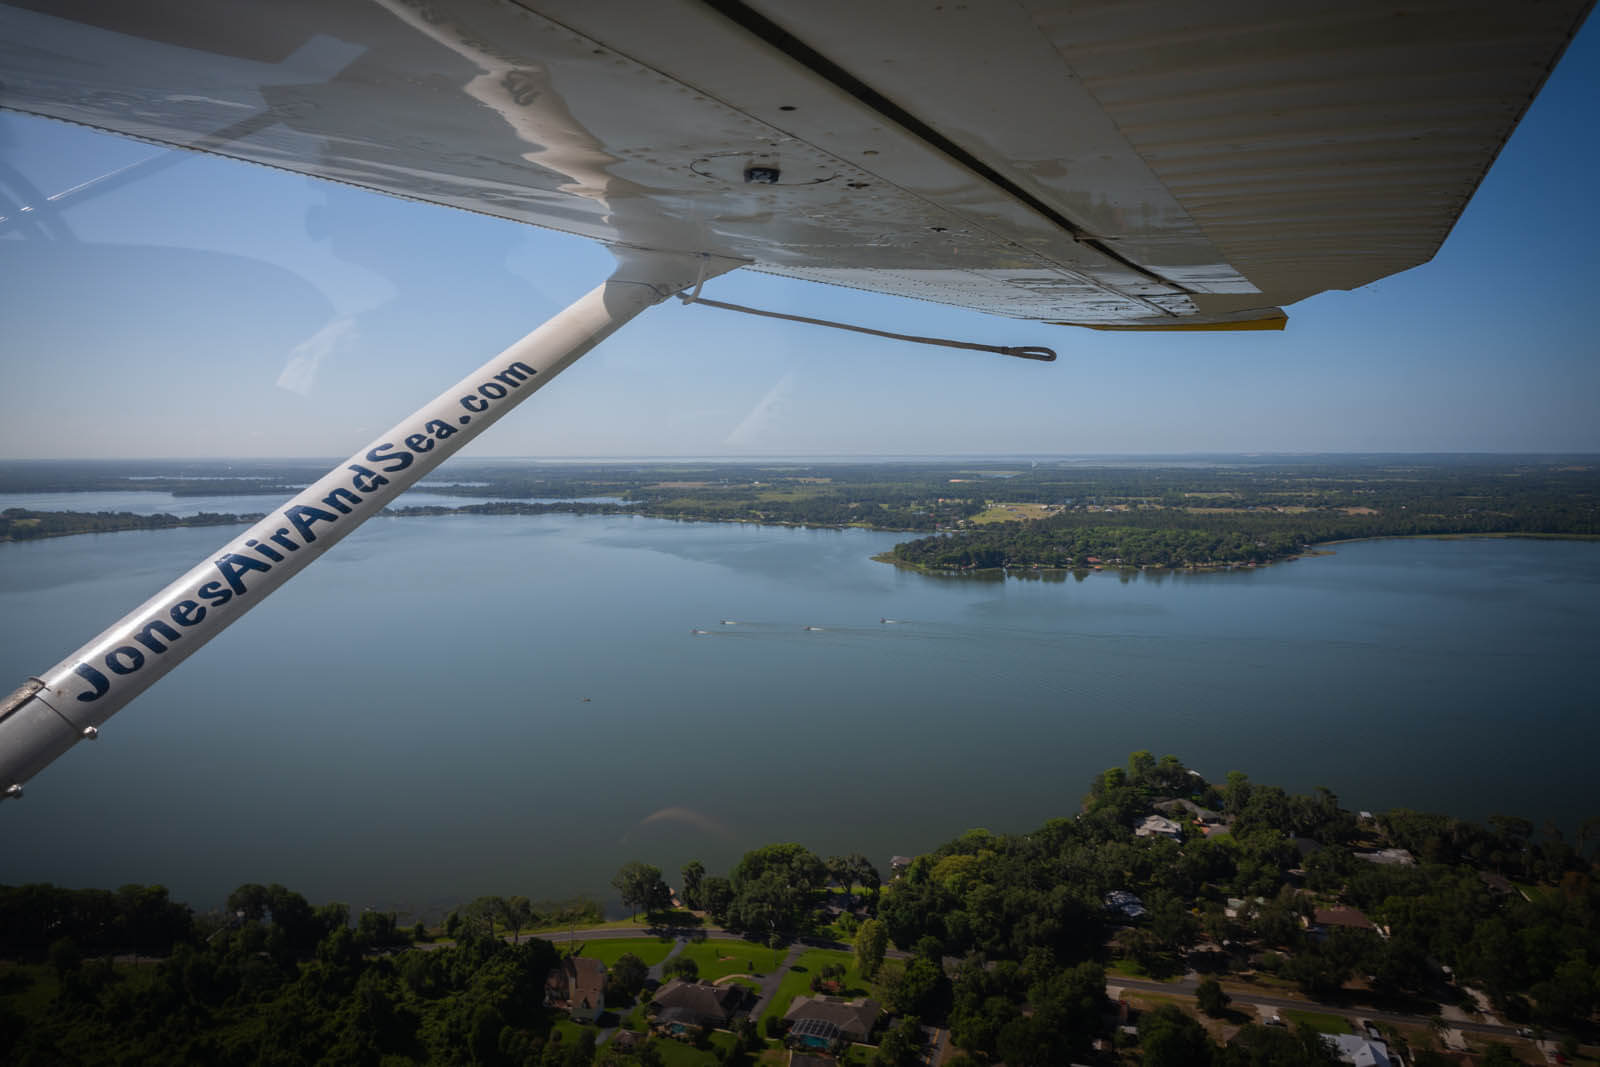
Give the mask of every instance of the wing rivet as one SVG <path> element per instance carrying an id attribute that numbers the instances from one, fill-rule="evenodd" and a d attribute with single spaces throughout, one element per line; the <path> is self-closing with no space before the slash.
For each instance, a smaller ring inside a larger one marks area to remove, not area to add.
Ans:
<path id="1" fill-rule="evenodd" d="M 82 734 L 83 739 L 92 741 L 98 738 L 99 734 L 97 727 L 93 726 L 88 726 L 83 729 Z"/>
<path id="2" fill-rule="evenodd" d="M 4 792 L 4 797 L 13 799 L 20 798 L 23 794 L 23 787 L 19 784 L 14 783 L 6 788 Z"/>

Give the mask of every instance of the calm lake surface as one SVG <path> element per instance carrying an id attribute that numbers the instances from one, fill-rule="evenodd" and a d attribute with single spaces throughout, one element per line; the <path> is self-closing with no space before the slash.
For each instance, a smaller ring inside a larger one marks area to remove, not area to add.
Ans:
<path id="1" fill-rule="evenodd" d="M 1247 572 L 1000 580 L 931 578 L 870 561 L 897 535 L 605 517 L 375 518 L 30 784 L 25 800 L 0 804 L 0 882 L 106 886 L 156 881 L 203 909 L 244 881 L 281 882 L 311 898 L 425 913 L 483 893 L 612 897 L 608 879 L 625 860 L 642 859 L 675 873 L 691 857 L 722 873 L 750 846 L 795 839 L 824 855 L 860 849 L 885 869 L 890 854 L 921 852 L 970 827 L 1019 832 L 1075 810 L 1091 776 L 1138 748 L 1174 753 L 1214 780 L 1233 769 L 1300 791 L 1326 784 L 1351 808 L 1419 807 L 1477 818 L 1504 811 L 1570 826 L 1599 810 L 1591 767 L 1600 743 L 1600 544 L 1525 540 L 1394 540 L 1337 545 L 1337 554 Z M 228 529 L 202 528 L 73 537 L 0 547 L 1 684 L 44 670 L 227 539 Z"/>
<path id="2" fill-rule="evenodd" d="M 203 513 L 244 515 L 264 513 L 282 502 L 285 493 L 248 494 L 177 495 L 163 491 L 127 490 L 106 490 L 81 492 L 0 493 L 0 512 L 13 507 L 37 511 L 124 512 L 141 515 L 168 514 L 180 517 L 194 516 Z M 507 499 L 500 497 L 429 492 L 425 487 L 406 492 L 395 507 L 421 507 L 432 506 L 452 508 Z M 587 503 L 622 503 L 621 497 L 599 496 L 582 498 Z M 570 498 L 525 498 L 518 503 L 550 503 L 569 502 Z"/>

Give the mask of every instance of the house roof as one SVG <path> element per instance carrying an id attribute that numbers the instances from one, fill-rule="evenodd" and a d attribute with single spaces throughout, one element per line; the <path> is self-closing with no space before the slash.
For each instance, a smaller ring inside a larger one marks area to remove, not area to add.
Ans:
<path id="1" fill-rule="evenodd" d="M 1391 1061 L 1389 1057 L 1386 1044 L 1350 1034 L 1324 1034 L 1322 1040 L 1337 1051 L 1341 1060 L 1356 1067 L 1391 1067 Z"/>
<path id="2" fill-rule="evenodd" d="M 1154 814 L 1148 814 L 1135 830 L 1137 836 L 1165 835 L 1172 836 L 1181 834 L 1182 828 L 1179 824 L 1160 815 Z"/>
<path id="3" fill-rule="evenodd" d="M 662 986 L 651 1000 L 651 1006 L 661 1018 L 679 1021 L 699 1020 L 706 1019 L 725 1022 L 739 1004 L 743 994 L 742 988 L 732 982 L 722 987 L 699 981 L 689 982 L 680 979 L 675 979 Z"/>
<path id="4" fill-rule="evenodd" d="M 831 1024 L 841 1032 L 863 1035 L 870 1034 L 882 1010 L 877 1002 L 865 998 L 850 1000 L 835 997 L 813 996 L 800 996 L 795 998 L 784 1018 L 797 1028 L 803 1023 L 815 1022 Z"/>
<path id="5" fill-rule="evenodd" d="M 841 1036 L 843 1032 L 839 1026 L 832 1022 L 822 1019 L 809 1018 L 800 1020 L 793 1025 L 790 1031 L 791 1036 L 800 1038 L 813 1037 L 830 1044 Z"/>
<path id="6" fill-rule="evenodd" d="M 563 960 L 563 971 L 569 983 L 569 999 L 576 1005 L 597 1006 L 603 1003 L 605 968 L 599 960 L 577 956 L 570 956 Z"/>

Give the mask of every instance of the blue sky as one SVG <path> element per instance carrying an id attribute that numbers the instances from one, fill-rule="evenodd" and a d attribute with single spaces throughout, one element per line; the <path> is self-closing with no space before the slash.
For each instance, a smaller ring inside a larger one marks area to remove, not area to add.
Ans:
<path id="1" fill-rule="evenodd" d="M 1125 335 L 1051 327 L 741 272 L 708 284 L 707 296 L 914 333 L 1057 348 L 1062 359 L 1049 365 L 888 342 L 672 304 L 647 312 L 472 445 L 467 455 L 555 457 L 777 456 L 1358 451 L 1600 451 L 1600 349 L 1589 321 L 1600 214 L 1600 29 L 1592 22 L 1578 36 L 1434 262 L 1353 292 L 1325 294 L 1291 307 L 1289 329 L 1274 334 Z M 611 257 L 594 242 L 439 208 L 407 203 L 243 164 L 187 154 L 155 175 L 62 211 L 66 235 L 0 225 L 0 458 L 346 456 L 602 279 Z M 69 125 L 0 112 L 0 163 L 49 194 L 160 151 Z"/>

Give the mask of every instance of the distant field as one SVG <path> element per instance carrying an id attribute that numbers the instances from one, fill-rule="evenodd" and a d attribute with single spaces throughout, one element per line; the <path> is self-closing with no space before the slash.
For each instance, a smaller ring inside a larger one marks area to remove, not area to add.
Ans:
<path id="1" fill-rule="evenodd" d="M 1017 502 L 1019 503 L 997 503 L 990 506 L 987 510 L 972 517 L 969 521 L 975 524 L 982 524 L 1039 519 L 1053 513 L 1048 505 L 1033 503 Z"/>

